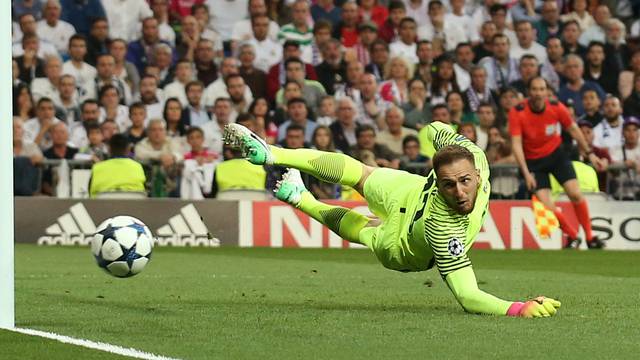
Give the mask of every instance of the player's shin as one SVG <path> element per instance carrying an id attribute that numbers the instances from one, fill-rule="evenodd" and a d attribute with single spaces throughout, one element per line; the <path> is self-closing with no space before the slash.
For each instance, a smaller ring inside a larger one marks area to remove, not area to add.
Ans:
<path id="1" fill-rule="evenodd" d="M 320 180 L 331 183 L 337 183 L 353 187 L 360 181 L 363 173 L 363 164 L 356 160 L 344 154 L 332 153 L 308 149 L 298 149 L 292 150 L 271 146 L 270 150 L 274 156 L 274 164 L 288 167 L 292 167 L 312 175 Z"/>
<path id="2" fill-rule="evenodd" d="M 368 217 L 347 208 L 325 204 L 315 199 L 312 194 L 308 192 L 303 192 L 298 208 L 315 219 L 328 227 L 334 232 L 343 238 L 351 242 L 359 243 L 359 233 L 370 221 Z"/>

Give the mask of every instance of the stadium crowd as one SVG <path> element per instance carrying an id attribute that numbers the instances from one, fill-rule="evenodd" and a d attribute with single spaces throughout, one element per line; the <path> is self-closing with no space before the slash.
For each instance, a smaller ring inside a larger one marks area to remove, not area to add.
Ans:
<path id="1" fill-rule="evenodd" d="M 600 189 L 619 199 L 640 199 L 640 144 L 640 3 L 632 1 L 547 0 L 231 0 L 13 0 L 12 5 L 13 31 L 13 139 L 16 195 L 54 194 L 57 177 L 47 168 L 43 173 L 33 170 L 49 160 L 74 159 L 94 163 L 123 156 L 121 151 L 110 153 L 109 144 L 130 150 L 128 156 L 144 164 L 143 188 L 150 196 L 215 197 L 217 193 L 234 188 L 271 189 L 284 170 L 276 167 L 255 168 L 222 144 L 223 125 L 233 122 L 242 123 L 273 144 L 289 148 L 312 148 L 349 154 L 367 164 L 424 173 L 430 167 L 421 130 L 429 121 L 445 122 L 485 150 L 493 169 L 493 196 L 511 198 L 525 196 L 508 134 L 509 111 L 527 97 L 528 80 L 540 74 L 549 82 L 550 96 L 566 105 L 601 162 L 594 164 L 600 180 Z M 350 198 L 353 193 L 308 177 L 307 185 L 319 199 Z M 563 147 L 575 161 L 586 162 L 568 135 Z M 100 175 L 117 177 L 117 167 Z"/>

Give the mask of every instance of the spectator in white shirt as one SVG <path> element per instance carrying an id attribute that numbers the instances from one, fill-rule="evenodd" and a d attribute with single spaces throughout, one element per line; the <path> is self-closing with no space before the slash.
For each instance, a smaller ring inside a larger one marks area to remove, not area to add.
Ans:
<path id="1" fill-rule="evenodd" d="M 213 106 L 217 98 L 222 97 L 229 98 L 229 93 L 227 92 L 226 79 L 229 76 L 233 74 L 239 74 L 239 63 L 237 59 L 228 57 L 223 59 L 220 70 L 220 77 L 206 88 L 203 97 L 203 102 L 206 107 L 210 107 Z M 252 98 L 251 90 L 245 85 L 245 99 Z"/>
<path id="2" fill-rule="evenodd" d="M 446 51 L 453 51 L 459 43 L 466 41 L 466 36 L 463 29 L 456 24 L 445 22 L 445 9 L 443 3 L 439 0 L 431 0 L 428 6 L 429 23 L 418 28 L 418 38 L 422 40 L 424 39 L 432 41 L 436 38 L 443 43 Z"/>
<path id="3" fill-rule="evenodd" d="M 409 60 L 412 64 L 416 64 L 419 61 L 416 53 L 416 35 L 417 25 L 415 20 L 408 17 L 406 17 L 401 20 L 399 27 L 399 35 L 398 39 L 390 44 L 390 55 L 393 57 L 401 56 Z"/>
<path id="4" fill-rule="evenodd" d="M 428 11 L 428 6 L 429 0 L 403 0 L 406 10 L 406 16 L 414 19 L 418 27 L 425 25 L 429 23 L 429 19 L 427 15 Z"/>
<path id="5" fill-rule="evenodd" d="M 606 148 L 610 151 L 615 148 L 619 148 L 623 145 L 622 130 L 623 125 L 622 112 L 622 107 L 618 98 L 614 96 L 609 96 L 604 100 L 603 110 L 604 120 L 597 124 L 593 129 L 594 138 L 593 145 L 602 148 Z"/>
<path id="6" fill-rule="evenodd" d="M 188 104 L 183 111 L 184 124 L 191 127 L 195 126 L 199 127 L 206 123 L 212 121 L 209 114 L 204 107 L 201 102 L 204 89 L 203 83 L 199 81 L 191 81 L 186 85 L 185 89 L 188 100 Z"/>
<path id="7" fill-rule="evenodd" d="M 70 59 L 63 64 L 62 70 L 63 74 L 67 74 L 71 75 L 75 78 L 80 98 L 85 99 L 87 95 L 93 93 L 94 82 L 97 72 L 95 68 L 84 61 L 84 59 L 87 53 L 87 42 L 85 37 L 79 34 L 75 34 L 70 38 L 68 46 Z"/>
<path id="8" fill-rule="evenodd" d="M 238 0 L 234 1 L 222 0 L 206 0 L 211 16 L 211 22 L 215 25 L 215 29 L 221 36 L 223 41 L 232 40 L 232 34 L 235 24 L 247 18 L 248 14 L 248 0 Z"/>
<path id="9" fill-rule="evenodd" d="M 588 5 L 587 0 L 571 0 L 571 7 L 573 11 L 567 14 L 560 16 L 563 23 L 573 20 L 577 22 L 581 30 L 583 31 L 589 28 L 595 24 L 595 22 L 588 10 Z"/>
<path id="10" fill-rule="evenodd" d="M 119 103 L 119 96 L 116 87 L 110 84 L 108 84 L 100 88 L 99 95 L 99 101 L 101 106 L 100 111 L 100 122 L 109 121 L 114 121 L 118 126 L 119 132 L 125 132 L 131 125 L 129 117 L 129 112 L 128 107 Z"/>
<path id="11" fill-rule="evenodd" d="M 583 31 L 579 39 L 579 43 L 584 46 L 588 46 L 591 41 L 597 41 L 605 43 L 606 38 L 606 33 L 605 31 L 607 23 L 611 17 L 611 13 L 609 7 L 603 4 L 599 4 L 594 13 L 595 24 L 586 29 L 582 29 Z"/>
<path id="12" fill-rule="evenodd" d="M 282 58 L 282 45 L 272 38 L 268 36 L 268 25 L 271 20 L 265 15 L 256 15 L 251 20 L 252 37 L 246 43 L 253 45 L 255 52 L 254 66 L 259 69 L 267 73 L 272 66 L 280 62 Z M 238 44 L 235 44 L 236 48 L 237 51 Z"/>
<path id="13" fill-rule="evenodd" d="M 465 0 L 450 0 L 451 12 L 445 15 L 445 22 L 455 24 L 463 29 L 466 36 L 466 40 L 464 41 L 474 44 L 480 43 L 479 29 L 475 25 L 471 16 L 465 13 Z"/>
<path id="14" fill-rule="evenodd" d="M 44 6 L 43 13 L 43 19 L 37 22 L 37 33 L 40 38 L 53 44 L 58 52 L 62 55 L 66 55 L 69 40 L 76 32 L 75 28 L 70 24 L 60 19 L 61 9 L 60 2 L 57 0 L 48 0 Z"/>
<path id="15" fill-rule="evenodd" d="M 158 78 L 152 75 L 146 75 L 141 78 L 140 85 L 139 99 L 146 109 L 147 119 L 160 118 L 162 117 L 162 113 L 164 106 L 164 95 L 162 90 L 158 88 Z"/>
<path id="16" fill-rule="evenodd" d="M 78 95 L 75 80 L 73 76 L 66 74 L 60 77 L 58 84 L 58 91 L 59 97 L 57 106 L 59 107 L 59 118 L 69 124 L 79 120 L 78 117 Z"/>
<path id="17" fill-rule="evenodd" d="M 231 102 L 228 98 L 221 97 L 221 98 L 216 99 L 213 109 L 213 121 L 208 122 L 200 126 L 204 133 L 206 147 L 215 152 L 221 153 L 223 149 L 223 145 L 222 134 L 224 126 L 232 122 L 233 112 Z"/>
<path id="18" fill-rule="evenodd" d="M 480 66 L 484 67 L 487 72 L 487 78 L 489 87 L 493 90 L 503 89 L 509 85 L 510 83 L 519 79 L 518 66 L 518 61 L 510 56 L 510 42 L 508 37 L 503 34 L 499 33 L 494 36 L 492 41 L 493 45 L 493 56 L 483 58 L 479 63 Z"/>
<path id="19" fill-rule="evenodd" d="M 122 39 L 115 39 L 110 42 L 109 48 L 109 52 L 115 59 L 114 75 L 124 83 L 129 88 L 129 92 L 133 94 L 138 92 L 138 85 L 140 81 L 140 76 L 138 71 L 134 64 L 126 60 L 127 48 L 126 42 Z"/>
<path id="20" fill-rule="evenodd" d="M 475 57 L 471 44 L 467 42 L 458 44 L 456 48 L 455 53 L 455 57 L 454 70 L 456 74 L 456 79 L 459 87 L 461 91 L 466 91 L 469 87 L 471 83 L 470 71 L 473 65 L 473 60 Z"/>
<path id="21" fill-rule="evenodd" d="M 61 121 L 55 117 L 55 109 L 53 101 L 48 98 L 42 98 L 37 102 L 36 111 L 36 117 L 25 122 L 24 127 L 24 136 L 23 140 L 27 142 L 32 142 L 38 145 L 41 149 L 45 149 L 51 147 L 51 138 L 49 132 L 52 126 Z"/>
<path id="22" fill-rule="evenodd" d="M 201 39 L 206 39 L 211 41 L 213 45 L 215 53 L 215 57 L 223 58 L 223 44 L 221 35 L 219 34 L 211 24 L 210 19 L 210 14 L 208 6 L 205 4 L 197 4 L 192 6 L 192 14 L 197 20 L 199 24 L 201 31 Z"/>
<path id="23" fill-rule="evenodd" d="M 36 102 L 40 99 L 44 97 L 50 98 L 59 106 L 59 98 L 58 85 L 62 71 L 62 61 L 57 57 L 46 57 L 44 71 L 47 78 L 35 78 L 31 84 L 31 90 L 33 97 Z"/>
<path id="24" fill-rule="evenodd" d="M 88 135 L 86 129 L 86 125 L 90 123 L 99 124 L 100 109 L 97 101 L 91 99 L 83 102 L 80 108 L 80 118 L 79 120 L 69 125 L 70 141 L 74 147 L 81 148 L 88 145 Z"/>
<path id="25" fill-rule="evenodd" d="M 536 57 L 539 63 L 543 64 L 547 62 L 547 55 L 545 47 L 537 42 L 536 41 L 536 33 L 532 24 L 528 21 L 520 21 L 515 24 L 515 28 L 518 41 L 517 43 L 512 45 L 510 51 L 510 56 L 518 61 L 524 54 L 530 54 Z"/>
<path id="26" fill-rule="evenodd" d="M 111 38 L 121 38 L 128 42 L 132 41 L 138 37 L 140 22 L 146 18 L 154 15 L 145 0 L 100 0 L 104 9 L 108 19 Z"/>
<path id="27" fill-rule="evenodd" d="M 166 99 L 174 97 L 179 99 L 183 107 L 188 106 L 188 100 L 186 95 L 185 88 L 186 84 L 193 80 L 193 72 L 191 64 L 188 60 L 181 60 L 176 64 L 175 69 L 175 80 L 171 83 L 165 86 L 164 91 L 164 95 Z"/>
<path id="28" fill-rule="evenodd" d="M 115 76 L 115 58 L 110 54 L 103 54 L 98 56 L 96 65 L 97 75 L 94 81 L 93 93 L 89 92 L 88 98 L 96 98 L 96 94 L 98 94 L 103 86 L 108 85 L 113 85 L 117 90 L 120 103 L 127 104 L 131 103 L 132 98 L 131 89 L 121 80 Z"/>
<path id="29" fill-rule="evenodd" d="M 37 24 L 35 18 L 30 14 L 23 14 L 19 19 L 20 29 L 23 35 L 23 39 L 26 35 L 35 36 L 38 40 L 38 45 L 37 56 L 42 59 L 48 56 L 60 56 L 55 46 L 51 43 L 39 37 L 37 33 Z M 12 56 L 17 57 L 24 54 L 24 49 L 22 39 L 13 43 L 12 48 Z"/>
<path id="30" fill-rule="evenodd" d="M 489 9 L 490 15 L 490 19 L 496 26 L 496 32 L 504 34 L 509 38 L 511 44 L 515 44 L 517 41 L 517 37 L 515 32 L 509 27 L 510 21 L 509 22 L 510 15 L 507 8 L 504 4 L 497 3 L 492 5 Z"/>
<path id="31" fill-rule="evenodd" d="M 249 18 L 237 21 L 233 27 L 231 35 L 231 46 L 233 51 L 235 51 L 240 43 L 246 41 L 256 38 L 255 33 L 254 25 L 252 24 L 257 16 L 267 16 L 267 8 L 265 0 L 248 0 L 248 12 Z M 273 41 L 277 40 L 277 36 L 280 29 L 277 23 L 269 19 L 268 22 L 265 37 Z M 263 71 L 268 71 L 268 69 Z"/>
<path id="32" fill-rule="evenodd" d="M 153 17 L 158 20 L 159 35 L 161 40 L 168 42 L 171 46 L 175 46 L 176 35 L 175 32 L 169 23 L 169 19 L 168 0 L 151 0 L 147 2 L 149 2 L 150 8 L 153 13 Z"/>

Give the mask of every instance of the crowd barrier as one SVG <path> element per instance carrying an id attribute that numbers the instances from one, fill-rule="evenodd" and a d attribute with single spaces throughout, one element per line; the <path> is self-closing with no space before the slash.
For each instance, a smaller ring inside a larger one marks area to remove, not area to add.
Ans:
<path id="1" fill-rule="evenodd" d="M 187 201 L 171 199 L 119 200 L 80 200 L 37 197 L 15 197 L 15 234 L 17 242 L 44 245 L 87 245 L 99 223 L 110 217 L 118 215 L 129 215 L 137 217 L 147 224 L 157 237 L 157 246 L 195 246 L 216 247 L 220 246 L 265 247 L 340 248 L 361 247 L 347 242 L 302 212 L 280 202 L 268 201 L 223 201 L 219 200 Z M 474 244 L 474 248 L 491 249 L 561 249 L 561 231 L 556 231 L 550 239 L 542 239 L 536 234 L 534 216 L 529 201 L 494 200 L 490 204 L 489 212 L 483 227 Z M 599 200 L 590 200 L 592 223 L 595 234 L 605 241 L 609 250 L 640 250 L 640 202 L 626 202 Z M 367 204 L 360 202 L 332 202 L 368 214 Z M 559 203 L 570 222 L 578 223 L 570 203 Z"/>

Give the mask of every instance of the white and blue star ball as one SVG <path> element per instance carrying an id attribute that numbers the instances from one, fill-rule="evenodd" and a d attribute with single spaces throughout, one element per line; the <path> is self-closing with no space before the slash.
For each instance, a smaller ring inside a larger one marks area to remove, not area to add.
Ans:
<path id="1" fill-rule="evenodd" d="M 153 235 L 149 229 L 143 222 L 136 218 L 129 216 L 117 216 L 106 220 L 99 225 L 93 237 L 91 244 L 91 251 L 97 262 L 98 266 L 105 270 L 108 274 L 118 277 L 131 277 L 141 272 L 150 260 L 153 248 L 154 240 Z"/>

